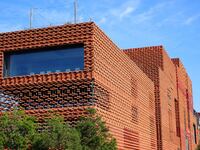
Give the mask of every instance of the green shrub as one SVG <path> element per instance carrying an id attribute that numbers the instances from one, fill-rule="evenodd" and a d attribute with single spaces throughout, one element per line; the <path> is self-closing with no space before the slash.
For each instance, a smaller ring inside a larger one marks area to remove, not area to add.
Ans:
<path id="1" fill-rule="evenodd" d="M 34 150 L 38 150 L 38 149 L 42 150 L 55 149 L 76 150 L 81 150 L 80 139 L 79 133 L 73 128 L 72 128 L 66 123 L 65 123 L 63 118 L 56 116 L 58 117 L 54 117 L 48 120 L 47 121 L 47 128 L 46 128 L 40 133 L 38 133 L 34 140 L 32 148 Z"/>
<path id="2" fill-rule="evenodd" d="M 41 127 L 37 126 L 36 120 L 32 117 L 27 115 L 22 111 L 15 111 L 8 113 L 3 113 L 0 117 L 0 149 L 6 149 L 25 150 L 29 149 L 36 150 L 62 149 L 69 150 L 117 150 L 116 141 L 110 134 L 105 124 L 102 120 L 96 113 L 95 109 L 88 109 L 88 115 L 85 117 L 81 117 L 76 126 L 72 127 L 67 124 L 61 116 L 54 116 L 50 119 L 46 120 L 46 125 Z M 43 130 L 38 131 L 39 128 Z"/>
<path id="3" fill-rule="evenodd" d="M 102 121 L 101 117 L 99 117 L 96 113 L 95 109 L 88 109 L 88 116 L 84 117 L 82 117 L 76 127 L 77 129 L 80 133 L 81 140 L 81 144 L 83 148 L 83 150 L 116 150 L 117 148 L 116 144 L 116 140 L 109 134 L 108 129 L 105 124 L 106 123 Z"/>
<path id="4" fill-rule="evenodd" d="M 0 118 L 0 148 L 3 149 L 5 148 L 10 149 L 16 149 L 25 150 L 29 148 L 30 146 L 34 137 L 36 134 L 36 125 L 35 120 L 34 118 L 27 115 L 22 111 L 14 111 L 11 113 L 3 113 L 1 117 Z"/>

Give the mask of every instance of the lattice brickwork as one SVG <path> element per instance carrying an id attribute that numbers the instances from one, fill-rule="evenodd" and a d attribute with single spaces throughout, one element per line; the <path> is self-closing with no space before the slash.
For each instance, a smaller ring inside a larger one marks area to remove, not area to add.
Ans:
<path id="1" fill-rule="evenodd" d="M 83 81 L 79 81 L 73 82 L 74 81 L 69 82 L 53 84 L 49 83 L 50 84 L 40 84 L 32 86 L 33 85 L 25 86 L 21 86 L 18 88 L 14 87 L 5 88 L 3 89 L 3 93 L 19 99 L 18 104 L 26 110 L 41 109 L 59 108 L 66 107 L 70 107 L 87 106 L 94 105 L 94 100 L 92 96 L 92 87 L 91 85 L 92 81 L 88 80 L 81 80 Z"/>
<path id="2" fill-rule="evenodd" d="M 172 62 L 162 46 L 154 46 L 150 47 L 138 48 L 124 50 L 125 54 L 127 54 L 146 74 L 154 83 L 155 87 L 155 102 L 156 112 L 157 134 L 157 140 L 158 138 L 157 145 L 159 150 L 168 150 L 169 148 L 174 149 L 186 149 L 185 143 L 184 128 L 184 110 L 187 114 L 186 119 L 188 121 L 191 127 L 191 123 L 190 120 L 194 117 L 190 114 L 192 114 L 191 109 L 193 110 L 192 99 L 192 85 L 190 80 L 187 74 L 185 69 L 181 63 L 179 59 L 172 59 Z M 167 115 L 169 110 L 172 112 L 170 122 L 166 120 L 171 116 Z M 193 148 L 191 138 L 189 142 L 191 150 Z M 178 107 L 175 101 L 176 98 L 180 105 Z M 149 107 L 153 107 L 152 106 L 150 101 Z M 188 95 L 186 90 L 190 91 Z M 191 134 L 190 129 L 187 129 Z M 152 96 L 149 96 L 151 100 Z M 181 136 L 179 135 L 181 130 Z M 170 93 L 168 92 L 170 88 Z"/>
<path id="3" fill-rule="evenodd" d="M 139 63 L 141 58 L 140 53 L 136 55 L 137 60 L 134 62 L 109 39 L 94 23 L 81 23 L 83 24 L 68 25 L 23 31 L 0 34 L 0 89 L 6 94 L 18 98 L 17 103 L 26 109 L 28 113 L 38 117 L 41 124 L 43 119 L 56 112 L 64 116 L 66 120 L 73 124 L 77 121 L 78 117 L 85 114 L 85 108 L 89 107 L 93 107 L 97 108 L 98 112 L 106 122 L 112 134 L 117 140 L 119 150 L 136 149 L 157 150 L 156 126 L 155 122 L 159 123 L 161 118 L 160 115 L 160 93 L 155 91 L 159 89 L 159 73 L 155 67 L 156 64 L 162 69 L 164 68 L 162 61 L 162 56 L 156 52 L 161 51 L 162 47 L 156 47 L 154 54 L 143 59 L 143 64 Z M 60 46 L 75 45 L 80 44 L 84 45 L 84 70 L 75 72 L 61 73 L 54 73 L 43 75 L 37 75 L 8 78 L 3 78 L 3 65 L 4 52 L 9 52 L 25 50 L 35 50 L 41 48 L 46 48 L 54 46 Z M 158 130 L 158 139 L 161 139 L 161 133 L 160 126 L 157 126 Z M 155 86 L 150 79 L 153 79 Z M 163 144 L 159 141 L 159 146 Z M 157 115 L 155 118 L 155 109 Z M 145 70 L 150 65 L 149 69 Z M 155 103 L 155 96 L 156 98 L 156 106 Z M 149 61 L 153 57 L 154 59 Z"/>
<path id="4" fill-rule="evenodd" d="M 124 148 L 127 150 L 140 150 L 139 143 L 139 137 L 138 133 L 129 129 L 126 129 L 125 127 L 124 132 L 124 146 L 125 144 Z"/>
<path id="5" fill-rule="evenodd" d="M 94 76 L 96 83 L 108 91 L 109 95 L 109 110 L 98 108 L 98 112 L 103 116 L 103 118 L 107 123 L 111 132 L 117 140 L 119 150 L 137 149 L 156 150 L 156 133 L 155 114 L 155 110 L 154 87 L 152 82 L 138 66 L 106 36 L 98 27 L 94 27 Z M 153 99 L 150 99 L 149 95 L 152 95 Z M 153 123 L 149 118 L 153 118 Z M 154 141 L 153 143 L 152 138 Z"/>
<path id="6" fill-rule="evenodd" d="M 22 31 L 7 33 L 0 33 L 0 89 L 4 94 L 8 95 L 16 100 L 15 103 L 24 108 L 29 113 L 36 116 L 41 120 L 46 116 L 49 116 L 46 113 L 50 111 L 57 112 L 63 115 L 67 120 L 71 120 L 72 125 L 76 119 L 82 114 L 84 108 L 89 106 L 93 107 L 98 99 L 93 96 L 93 88 L 95 87 L 93 84 L 93 76 L 92 72 L 93 68 L 93 45 L 92 41 L 93 31 L 93 23 L 81 23 L 83 24 L 68 25 L 38 29 Z M 55 73 L 36 75 L 15 77 L 9 78 L 3 78 L 4 53 L 8 52 L 32 50 L 33 51 L 42 48 L 55 47 L 73 45 L 77 45 L 81 44 L 84 45 L 84 70 L 65 73 Z M 1 110 L 5 112 L 5 109 L 14 107 L 12 103 L 8 103 L 3 99 Z"/>

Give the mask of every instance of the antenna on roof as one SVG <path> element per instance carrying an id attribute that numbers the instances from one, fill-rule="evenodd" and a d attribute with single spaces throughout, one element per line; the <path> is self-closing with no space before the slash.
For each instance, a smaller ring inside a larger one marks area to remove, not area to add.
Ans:
<path id="1" fill-rule="evenodd" d="M 34 10 L 38 9 L 39 8 L 30 8 L 29 17 L 29 28 L 32 29 L 33 27 L 33 18 Z"/>
<path id="2" fill-rule="evenodd" d="M 74 22 L 76 25 L 77 21 L 77 0 L 74 0 Z"/>
<path id="3" fill-rule="evenodd" d="M 33 8 L 30 8 L 29 17 L 29 27 L 31 30 L 32 26 L 33 14 Z"/>

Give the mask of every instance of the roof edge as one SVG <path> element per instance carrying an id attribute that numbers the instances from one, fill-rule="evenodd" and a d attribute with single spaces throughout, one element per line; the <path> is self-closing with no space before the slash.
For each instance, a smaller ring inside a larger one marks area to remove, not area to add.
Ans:
<path id="1" fill-rule="evenodd" d="M 124 51 L 130 51 L 143 49 L 147 49 L 151 48 L 149 49 L 153 48 L 164 49 L 164 46 L 162 45 L 158 45 L 156 46 L 149 46 L 141 47 L 133 48 L 121 49 Z"/>
<path id="2" fill-rule="evenodd" d="M 10 34 L 21 33 L 29 31 L 29 32 L 32 31 L 37 31 L 47 29 L 60 28 L 58 27 L 72 26 L 87 25 L 91 25 L 91 26 L 96 24 L 93 22 L 81 22 L 83 23 L 79 23 L 73 24 L 75 23 L 71 23 L 67 24 L 69 23 L 59 25 L 51 26 L 44 27 L 34 28 L 28 29 L 24 29 L 13 31 L 4 32 L 0 32 L 0 36 Z"/>

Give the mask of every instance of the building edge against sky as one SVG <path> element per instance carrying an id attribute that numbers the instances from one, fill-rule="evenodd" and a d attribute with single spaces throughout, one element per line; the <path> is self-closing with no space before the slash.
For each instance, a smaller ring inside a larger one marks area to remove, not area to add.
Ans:
<path id="1" fill-rule="evenodd" d="M 155 86 L 156 116 L 157 129 L 158 137 L 158 149 L 165 149 L 169 148 L 176 149 L 179 144 L 181 149 L 187 149 L 188 146 L 190 149 L 194 149 L 195 145 L 192 144 L 196 143 L 196 139 L 194 143 L 193 129 L 195 128 L 195 134 L 196 132 L 197 124 L 196 117 L 193 113 L 192 85 L 189 77 L 184 67 L 179 59 L 171 59 L 166 52 L 163 46 L 154 46 L 150 47 L 138 48 L 123 50 L 147 75 L 153 81 Z M 195 127 L 193 128 L 194 123 Z"/>
<path id="2" fill-rule="evenodd" d="M 155 149 L 162 150 L 168 150 L 170 146 L 174 150 L 180 149 L 183 150 L 187 148 L 194 150 L 198 141 L 197 130 L 197 120 L 193 113 L 192 84 L 183 65 L 179 59 L 170 59 L 163 47 L 159 46 L 122 50 L 115 45 L 92 21 L 88 23 L 74 24 L 52 27 L 5 33 L 0 34 L 0 87 L 4 94 L 10 97 L 17 98 L 17 103 L 26 109 L 27 113 L 37 116 L 40 123 L 50 109 L 53 112 L 57 112 L 65 116 L 66 120 L 73 124 L 75 123 L 80 115 L 85 115 L 85 108 L 90 107 L 96 108 L 98 113 L 102 116 L 114 137 L 117 139 L 118 149 L 123 150 L 133 149 L 140 150 L 146 149 L 149 150 Z M 18 68 L 23 68 L 21 72 Z M 29 58 L 26 61 L 25 57 Z"/>

